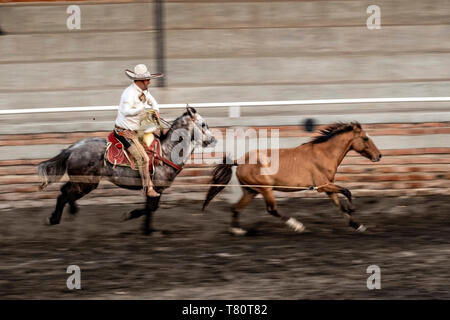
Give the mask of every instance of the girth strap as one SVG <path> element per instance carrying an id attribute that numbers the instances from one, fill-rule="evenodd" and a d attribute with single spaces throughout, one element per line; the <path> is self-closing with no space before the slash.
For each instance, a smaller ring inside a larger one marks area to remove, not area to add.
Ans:
<path id="1" fill-rule="evenodd" d="M 172 167 L 178 171 L 181 171 L 182 169 L 183 168 L 179 166 L 174 163 L 168 159 L 164 157 L 163 157 L 153 150 L 148 150 L 153 153 L 155 158 L 163 162 Z"/>

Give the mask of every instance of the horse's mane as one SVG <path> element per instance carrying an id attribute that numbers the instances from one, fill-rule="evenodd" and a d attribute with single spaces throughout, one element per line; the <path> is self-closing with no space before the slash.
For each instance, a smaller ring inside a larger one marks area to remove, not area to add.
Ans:
<path id="1" fill-rule="evenodd" d="M 346 123 L 340 122 L 336 122 L 321 130 L 319 132 L 320 135 L 317 136 L 312 138 L 311 143 L 315 144 L 325 142 L 338 135 L 347 132 L 352 131 L 355 124 L 359 129 L 361 129 L 361 125 L 357 122 Z"/>

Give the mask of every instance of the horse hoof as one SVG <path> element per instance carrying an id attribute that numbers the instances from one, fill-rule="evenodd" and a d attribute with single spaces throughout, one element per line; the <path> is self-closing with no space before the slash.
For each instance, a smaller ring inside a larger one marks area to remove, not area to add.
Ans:
<path id="1" fill-rule="evenodd" d="M 79 208 L 76 206 L 71 206 L 69 210 L 69 213 L 74 216 L 79 212 Z"/>
<path id="2" fill-rule="evenodd" d="M 151 229 L 146 229 L 143 231 L 143 235 L 148 236 L 157 237 L 161 237 L 167 234 L 164 230 L 162 230 L 150 228 Z"/>
<path id="3" fill-rule="evenodd" d="M 127 221 L 131 219 L 131 215 L 130 212 L 126 212 L 125 214 L 124 212 L 120 218 L 121 221 L 123 222 Z"/>
<path id="4" fill-rule="evenodd" d="M 247 231 L 241 228 L 231 227 L 230 230 L 231 233 L 236 236 L 244 236 L 247 232 Z"/>
<path id="5" fill-rule="evenodd" d="M 358 232 L 362 233 L 366 231 L 368 229 L 363 225 L 361 224 L 356 230 L 356 232 Z"/>
<path id="6" fill-rule="evenodd" d="M 47 217 L 44 222 L 45 225 L 49 226 L 58 224 L 59 223 L 52 222 L 52 221 L 51 217 Z"/>
<path id="7" fill-rule="evenodd" d="M 305 229 L 304 225 L 300 222 L 293 218 L 289 218 L 286 222 L 286 224 L 296 232 L 300 233 L 304 231 Z"/>

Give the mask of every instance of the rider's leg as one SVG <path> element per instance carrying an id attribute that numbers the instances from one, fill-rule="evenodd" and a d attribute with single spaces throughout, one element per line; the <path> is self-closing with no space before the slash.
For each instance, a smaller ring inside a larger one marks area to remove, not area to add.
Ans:
<path id="1" fill-rule="evenodd" d="M 149 168 L 149 159 L 147 154 L 143 146 L 138 142 L 134 142 L 128 150 L 133 156 L 136 160 L 143 183 L 144 195 L 152 197 L 160 196 L 153 188 L 153 185 L 150 177 Z"/>
<path id="2" fill-rule="evenodd" d="M 149 170 L 150 161 L 147 153 L 146 153 L 144 148 L 140 145 L 141 148 L 143 153 L 143 157 L 144 167 L 143 165 L 144 170 L 144 174 L 146 177 L 146 178 L 148 185 L 147 196 L 154 197 L 160 196 L 160 194 L 155 191 L 154 188 L 150 175 L 150 168 Z"/>
<path id="3" fill-rule="evenodd" d="M 144 195 L 154 196 L 159 195 L 153 190 L 150 178 L 148 167 L 148 156 L 143 154 L 137 145 L 134 143 L 126 150 L 129 151 L 136 161 L 137 166 L 141 177 Z M 156 193 L 156 195 L 152 194 Z M 150 189 L 151 186 L 151 191 Z"/>
<path id="4" fill-rule="evenodd" d="M 131 145 L 127 150 L 133 157 L 134 158 L 136 162 L 136 166 L 138 167 L 142 182 L 142 185 L 144 189 L 147 187 L 147 183 L 145 181 L 145 176 L 143 170 L 143 160 L 141 154 L 137 148 L 134 144 L 131 144 Z"/>

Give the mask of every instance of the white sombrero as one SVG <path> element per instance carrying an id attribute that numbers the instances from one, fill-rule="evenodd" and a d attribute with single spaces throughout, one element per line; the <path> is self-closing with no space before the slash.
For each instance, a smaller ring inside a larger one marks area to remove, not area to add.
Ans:
<path id="1" fill-rule="evenodd" d="M 125 70 L 126 75 L 132 80 L 146 80 L 155 78 L 159 78 L 163 77 L 163 74 L 159 73 L 155 74 L 151 74 L 146 65 L 143 64 L 139 64 L 135 66 L 134 71 L 134 72 L 128 69 Z"/>

